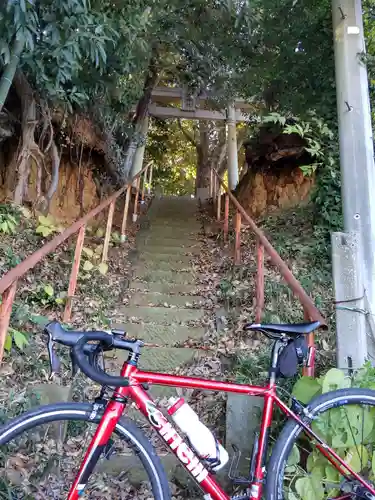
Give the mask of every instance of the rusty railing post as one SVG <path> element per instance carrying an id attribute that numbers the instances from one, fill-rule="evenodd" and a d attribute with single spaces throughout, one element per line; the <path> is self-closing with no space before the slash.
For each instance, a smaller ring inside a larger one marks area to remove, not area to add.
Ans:
<path id="1" fill-rule="evenodd" d="M 241 254 L 240 250 L 241 238 L 241 215 L 237 210 L 235 217 L 235 238 L 234 257 L 234 261 L 235 265 L 239 265 L 241 261 Z"/>
<path id="2" fill-rule="evenodd" d="M 223 234 L 224 242 L 227 242 L 228 238 L 229 226 L 229 196 L 226 192 L 225 194 L 225 198 L 224 215 Z"/>
<path id="3" fill-rule="evenodd" d="M 217 221 L 219 221 L 220 223 L 221 217 L 221 189 L 220 182 L 218 186 L 217 201 Z"/>
<path id="4" fill-rule="evenodd" d="M 147 191 L 149 196 L 151 192 L 152 179 L 153 171 L 153 164 L 151 164 L 149 174 L 148 186 Z"/>
<path id="5" fill-rule="evenodd" d="M 264 307 L 264 246 L 260 242 L 258 238 L 256 243 L 257 251 L 257 265 L 256 288 L 256 302 L 255 323 L 261 323 L 261 319 Z"/>
<path id="6" fill-rule="evenodd" d="M 214 215 L 216 215 L 217 199 L 218 184 L 218 180 L 216 175 L 214 175 L 213 184 L 213 195 L 212 193 L 213 201 Z"/>
<path id="7" fill-rule="evenodd" d="M 143 177 L 142 190 L 141 199 L 142 205 L 144 202 L 145 196 L 145 192 L 147 180 L 148 169 L 148 165 L 147 165 L 144 172 Z"/>
<path id="8" fill-rule="evenodd" d="M 16 292 L 17 284 L 17 279 L 2 293 L 2 302 L 0 305 L 0 363 L 2 362 L 4 351 L 4 347 L 11 316 L 12 308 Z"/>
<path id="9" fill-rule="evenodd" d="M 115 200 L 113 200 L 110 205 L 109 208 L 107 222 L 105 237 L 102 256 L 102 262 L 107 262 L 109 244 L 111 235 L 112 225 L 113 218 L 115 206 Z"/>
<path id="10" fill-rule="evenodd" d="M 316 349 L 315 345 L 314 332 L 313 332 L 307 335 L 307 342 L 310 349 L 310 354 L 311 354 L 309 362 L 309 366 L 303 368 L 303 375 L 306 376 L 314 377 L 315 371 L 315 355 Z M 309 321 L 311 321 L 311 317 L 305 307 L 304 309 L 304 320 Z"/>
<path id="11" fill-rule="evenodd" d="M 140 177 L 138 177 L 136 183 L 136 192 L 134 204 L 133 219 L 132 217 L 133 222 L 136 222 L 138 217 L 138 201 L 139 197 L 140 181 Z"/>
<path id="12" fill-rule="evenodd" d="M 128 213 L 129 205 L 131 194 L 131 185 L 130 183 L 128 187 L 127 187 L 125 200 L 123 216 L 122 224 L 121 229 L 121 242 L 125 242 L 126 240 L 126 232 Z"/>
<path id="13" fill-rule="evenodd" d="M 76 245 L 74 257 L 69 283 L 67 295 L 67 299 L 64 310 L 63 321 L 66 322 L 70 321 L 71 317 L 73 299 L 75 294 L 80 264 L 83 245 L 84 241 L 85 233 L 85 226 L 82 226 L 79 230 Z"/>

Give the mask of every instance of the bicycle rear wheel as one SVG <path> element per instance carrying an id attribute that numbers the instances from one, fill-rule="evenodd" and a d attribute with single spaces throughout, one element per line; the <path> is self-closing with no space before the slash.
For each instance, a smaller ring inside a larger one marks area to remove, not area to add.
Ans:
<path id="1" fill-rule="evenodd" d="M 338 471 L 316 447 L 314 441 L 304 433 L 303 427 L 293 420 L 289 420 L 283 429 L 273 449 L 267 470 L 266 500 L 353 500 L 375 500 L 375 496 L 354 477 L 346 477 Z M 375 480 L 375 390 L 354 389 L 343 389 L 327 393 L 311 401 L 308 406 L 308 415 L 301 419 L 306 423 L 311 423 L 311 429 L 333 449 L 357 474 L 374 488 Z"/>
<path id="2" fill-rule="evenodd" d="M 15 500 L 37 500 L 54 499 L 63 500 L 67 495 L 92 437 L 101 418 L 101 414 L 94 415 L 92 404 L 62 403 L 39 407 L 24 414 L 8 423 L 0 429 L 0 499 Z M 85 489 L 85 498 L 105 499 L 112 498 L 128 500 L 146 498 L 158 500 L 170 500 L 168 480 L 160 460 L 150 442 L 141 430 L 130 419 L 124 418 L 119 422 L 111 439 L 111 444 L 99 461 Z"/>

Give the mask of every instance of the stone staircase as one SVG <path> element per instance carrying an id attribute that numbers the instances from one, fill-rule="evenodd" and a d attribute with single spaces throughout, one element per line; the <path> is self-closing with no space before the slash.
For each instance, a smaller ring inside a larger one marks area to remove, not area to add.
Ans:
<path id="1" fill-rule="evenodd" d="M 200 325 L 201 319 L 209 317 L 209 312 L 204 309 L 204 297 L 198 295 L 199 281 L 199 270 L 192 264 L 192 257 L 200 252 L 199 234 L 201 230 L 201 224 L 198 219 L 198 207 L 195 199 L 183 197 L 164 197 L 154 199 L 147 215 L 142 217 L 140 230 L 137 235 L 136 249 L 132 258 L 134 264 L 133 279 L 130 285 L 130 299 L 127 305 L 117 310 L 114 328 L 124 329 L 129 336 L 143 339 L 146 343 L 154 343 L 164 346 L 155 348 L 143 347 L 139 367 L 151 371 L 172 372 L 177 367 L 193 361 L 201 353 L 196 349 L 182 347 L 188 339 L 200 339 L 205 333 L 206 329 Z M 114 475 L 127 470 L 132 470 L 131 481 L 146 479 L 143 470 L 137 469 L 138 463 L 133 455 L 126 456 L 121 455 L 99 465 L 98 469 Z M 177 477 L 185 484 L 191 484 L 190 478 L 180 465 L 174 455 L 168 452 L 163 452 L 159 454 L 169 478 Z M 151 395 L 157 398 L 176 395 L 176 389 L 156 386 L 150 388 Z M 145 429 L 149 427 L 142 415 L 129 406 L 126 413 L 140 425 L 146 424 Z M 127 353 L 119 351 L 116 358 L 121 364 L 127 357 Z"/>
<path id="2" fill-rule="evenodd" d="M 154 343 L 164 346 L 157 348 L 143 348 L 139 367 L 147 370 L 168 372 L 183 364 L 191 362 L 200 353 L 196 350 L 182 347 L 189 338 L 198 339 L 204 336 L 205 329 L 199 324 L 208 313 L 204 309 L 204 298 L 198 295 L 199 273 L 191 263 L 192 257 L 200 252 L 199 235 L 201 224 L 198 220 L 197 200 L 185 197 L 164 197 L 154 199 L 148 213 L 141 219 L 141 228 L 137 236 L 136 249 L 132 259 L 134 263 L 133 279 L 130 285 L 131 294 L 128 305 L 117 311 L 115 327 L 124 328 L 130 336 L 140 338 L 149 343 Z M 176 394 L 176 389 L 155 387 L 150 392 L 155 396 L 164 396 Z M 128 354 L 119 352 L 118 357 L 120 363 Z"/>

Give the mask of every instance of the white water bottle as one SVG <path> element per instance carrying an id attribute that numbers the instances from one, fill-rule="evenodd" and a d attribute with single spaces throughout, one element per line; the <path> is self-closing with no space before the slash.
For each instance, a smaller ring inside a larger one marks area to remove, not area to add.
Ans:
<path id="1" fill-rule="evenodd" d="M 187 404 L 183 398 L 177 398 L 171 397 L 169 401 L 168 413 L 177 425 L 187 436 L 191 445 L 194 449 L 199 457 L 211 464 L 212 470 L 217 471 L 224 467 L 229 460 L 229 456 L 227 452 L 219 442 L 215 438 L 211 431 L 200 421 L 198 416 L 194 410 Z"/>

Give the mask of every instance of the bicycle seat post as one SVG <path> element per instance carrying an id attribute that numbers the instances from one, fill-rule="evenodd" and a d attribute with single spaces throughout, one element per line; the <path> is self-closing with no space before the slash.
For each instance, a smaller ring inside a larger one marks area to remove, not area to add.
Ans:
<path id="1" fill-rule="evenodd" d="M 271 360 L 271 364 L 269 372 L 269 379 L 270 385 L 274 385 L 276 383 L 278 363 L 280 351 L 282 350 L 285 345 L 286 341 L 287 340 L 282 338 L 275 340 L 275 341 L 272 348 Z"/>

